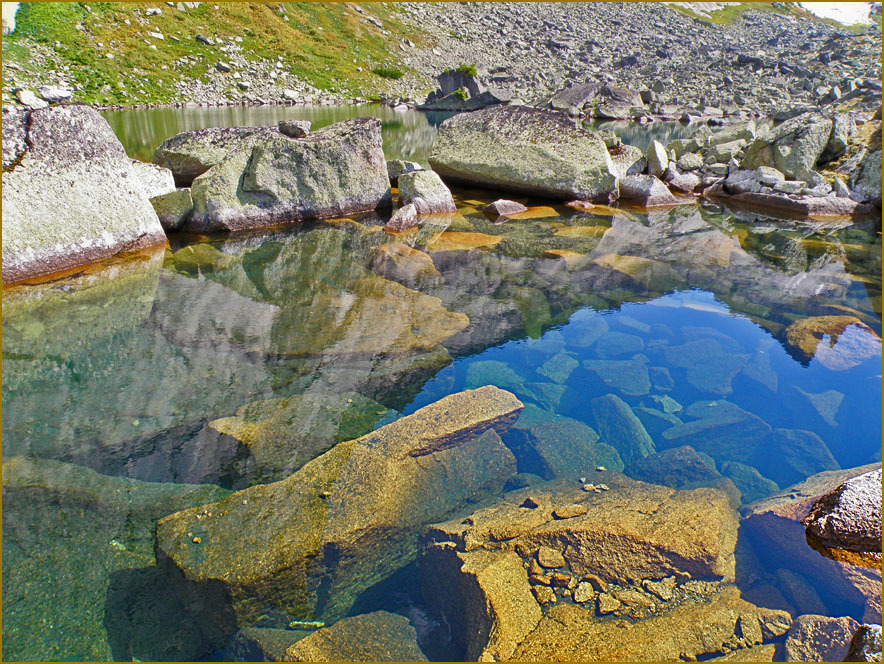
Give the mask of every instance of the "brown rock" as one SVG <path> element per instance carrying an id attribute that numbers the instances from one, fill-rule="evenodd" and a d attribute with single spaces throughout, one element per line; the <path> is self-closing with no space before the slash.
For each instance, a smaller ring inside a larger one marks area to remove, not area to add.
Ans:
<path id="1" fill-rule="evenodd" d="M 787 626 L 791 622 L 787 614 L 757 607 L 740 599 L 738 588 L 727 586 L 703 602 L 686 604 L 667 612 L 631 623 L 615 620 L 599 620 L 584 609 L 573 604 L 562 604 L 552 607 L 533 632 L 520 645 L 512 657 L 518 661 L 638 661 L 675 661 L 717 653 L 726 648 L 739 647 L 739 640 L 735 633 L 735 626 L 739 617 L 746 614 L 756 615 L 760 621 L 779 622 Z"/>
<path id="2" fill-rule="evenodd" d="M 283 661 L 307 662 L 350 661 L 382 661 L 397 662 L 428 661 L 418 646 L 416 633 L 406 617 L 382 611 L 342 619 L 331 626 L 320 629 L 288 648 Z"/>
<path id="3" fill-rule="evenodd" d="M 844 661 L 851 639 L 861 624 L 849 617 L 834 618 L 810 614 L 797 617 L 788 631 L 785 646 L 785 661 L 808 662 L 820 661 L 827 662 Z"/>
<path id="4" fill-rule="evenodd" d="M 776 644 L 766 644 L 746 648 L 742 648 L 731 652 L 721 657 L 714 658 L 708 661 L 723 662 L 773 662 L 776 654 Z"/>
<path id="5" fill-rule="evenodd" d="M 553 511 L 553 516 L 558 519 L 567 519 L 572 518 L 586 514 L 587 510 L 586 506 L 577 504 L 573 504 L 557 508 Z"/>
<path id="6" fill-rule="evenodd" d="M 250 487 L 218 503 L 179 512 L 160 520 L 157 529 L 157 557 L 176 585 L 206 607 L 228 629 L 256 618 L 268 604 L 287 610 L 295 616 L 315 616 L 325 619 L 342 617 L 360 592 L 383 578 L 415 556 L 416 528 L 464 505 L 467 500 L 498 491 L 515 471 L 515 460 L 497 436 L 517 418 L 523 405 L 511 394 L 490 386 L 451 395 L 358 439 L 340 443 L 280 482 Z M 192 536 L 200 536 L 202 545 L 193 545 Z"/>
<path id="7" fill-rule="evenodd" d="M 789 345 L 798 350 L 807 358 L 813 358 L 819 351 L 826 352 L 818 347 L 826 336 L 828 348 L 833 349 L 841 336 L 852 326 L 856 326 L 858 331 L 870 336 L 877 341 L 877 351 L 880 355 L 880 339 L 874 331 L 856 317 L 844 315 L 818 316 L 800 319 L 789 325 L 785 332 L 786 340 Z"/>
<path id="8" fill-rule="evenodd" d="M 604 615 L 612 613 L 620 608 L 621 608 L 621 603 L 615 596 L 605 593 L 601 593 L 598 598 L 598 610 L 600 614 Z"/>
<path id="9" fill-rule="evenodd" d="M 565 565 L 565 559 L 559 551 L 546 546 L 541 546 L 537 553 L 537 562 L 543 567 L 549 569 L 559 568 Z"/>

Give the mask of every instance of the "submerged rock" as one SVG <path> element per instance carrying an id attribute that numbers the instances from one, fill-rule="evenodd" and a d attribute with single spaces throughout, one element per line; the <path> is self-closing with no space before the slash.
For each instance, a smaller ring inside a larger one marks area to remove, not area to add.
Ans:
<path id="1" fill-rule="evenodd" d="M 777 428 L 769 439 L 766 445 L 757 449 L 753 457 L 755 464 L 764 469 L 765 475 L 778 483 L 781 488 L 801 481 L 814 474 L 828 470 L 836 470 L 840 467 L 823 440 L 814 432 L 802 430 Z"/>
<path id="2" fill-rule="evenodd" d="M 309 219 L 335 217 L 389 207 L 392 203 L 380 132 L 380 120 L 373 118 L 356 118 L 321 128 L 304 139 L 292 140 L 276 131 L 258 132 L 239 138 L 216 164 L 195 179 L 191 188 L 194 208 L 185 230 L 199 233 L 260 227 Z"/>
<path id="3" fill-rule="evenodd" d="M 691 446 L 683 446 L 662 451 L 637 460 L 630 464 L 624 472 L 631 477 L 647 482 L 675 488 L 688 484 L 713 480 L 721 477 L 715 467 L 714 461 L 707 455 L 696 452 Z"/>
<path id="4" fill-rule="evenodd" d="M 850 562 L 858 562 L 867 566 L 880 567 L 882 542 L 881 537 L 881 479 L 882 473 L 880 469 L 850 479 L 816 500 L 807 515 L 802 519 L 808 538 L 817 548 L 845 550 L 844 559 Z M 856 552 L 859 556 L 850 556 L 845 552 Z M 837 556 L 838 551 L 832 551 L 830 555 Z"/>
<path id="5" fill-rule="evenodd" d="M 251 487 L 217 503 L 174 514 L 160 521 L 157 528 L 157 559 L 183 593 L 205 609 L 211 622 L 227 635 L 258 617 L 268 604 L 286 610 L 296 617 L 334 619 L 345 615 L 358 595 L 405 564 L 414 556 L 418 527 L 464 506 L 467 501 L 498 492 L 515 472 L 515 459 L 497 435 L 515 421 L 523 406 L 513 395 L 493 387 L 453 394 L 358 439 L 339 444 L 280 482 Z"/>
<path id="6" fill-rule="evenodd" d="M 424 252 L 399 242 L 391 242 L 381 246 L 372 262 L 372 269 L 385 278 L 395 281 L 411 288 L 425 288 L 435 286 L 442 282 L 442 278 L 429 255 Z"/>
<path id="7" fill-rule="evenodd" d="M 835 618 L 811 614 L 799 616 L 792 624 L 786 636 L 785 647 L 785 661 L 798 662 L 835 662 L 845 660 L 852 636 L 860 625 L 857 621 L 849 617 Z"/>
<path id="8" fill-rule="evenodd" d="M 165 242 L 165 235 L 155 212 L 148 199 L 144 182 L 109 125 L 96 111 L 87 106 L 75 104 L 58 106 L 3 116 L 3 187 L 2 280 L 7 283 L 63 270 L 109 257 L 119 253 Z"/>
<path id="9" fill-rule="evenodd" d="M 347 662 L 378 661 L 403 662 L 428 661 L 418 645 L 416 631 L 406 617 L 384 611 L 376 612 L 345 618 L 328 627 L 321 628 L 288 648 L 282 661 L 295 662 L 328 662 L 332 661 Z"/>
<path id="10" fill-rule="evenodd" d="M 788 326 L 784 332 L 787 344 L 802 355 L 802 359 L 810 359 L 816 357 L 819 362 L 831 370 L 839 371 L 851 368 L 876 355 L 881 355 L 881 339 L 871 328 L 854 316 L 844 315 L 816 316 L 799 319 Z"/>
<path id="11" fill-rule="evenodd" d="M 602 440 L 616 449 L 626 464 L 630 464 L 641 458 L 654 453 L 655 449 L 654 442 L 627 403 L 615 395 L 609 394 L 592 400 L 592 409 L 597 428 L 601 435 Z"/>
<path id="12" fill-rule="evenodd" d="M 432 171 L 421 170 L 401 174 L 398 180 L 399 198 L 400 205 L 413 204 L 418 215 L 456 212 L 456 206 L 449 190 L 441 180 L 437 174 Z"/>
<path id="13" fill-rule="evenodd" d="M 212 420 L 207 424 L 211 429 L 234 438 L 247 447 L 265 481 L 286 476 L 331 447 L 336 443 L 353 439 L 367 432 L 388 410 L 382 405 L 357 393 L 346 392 L 333 395 L 305 393 L 297 396 L 259 401 L 242 406 L 234 416 Z"/>
<path id="14" fill-rule="evenodd" d="M 634 622 L 619 620 L 600 620 L 573 604 L 561 604 L 553 607 L 537 627 L 512 654 L 515 661 L 660 661 L 679 661 L 732 650 L 739 654 L 743 648 L 783 633 L 790 623 L 790 617 L 784 612 L 759 607 L 741 599 L 738 588 L 726 585 L 720 592 L 712 594 L 704 601 L 684 604 L 667 612 Z M 750 621 L 757 625 L 757 636 L 749 638 L 738 634 L 738 624 Z"/>
<path id="15" fill-rule="evenodd" d="M 741 494 L 741 502 L 748 504 L 777 492 L 779 488 L 775 482 L 763 476 L 755 467 L 746 465 L 735 461 L 723 463 L 721 471 L 724 476 L 731 479 Z"/>
<path id="16" fill-rule="evenodd" d="M 616 449 L 599 441 L 598 435 L 592 428 L 581 422 L 567 418 L 562 418 L 554 421 L 539 423 L 526 429 L 512 429 L 505 437 L 506 444 L 513 450 L 521 470 L 539 475 L 547 479 L 566 477 L 575 479 L 585 475 L 600 465 L 620 472 L 623 468 L 623 463 Z"/>
<path id="17" fill-rule="evenodd" d="M 183 508 L 222 498 L 230 493 L 217 486 L 146 482 L 104 475 L 81 466 L 44 459 L 8 456 L 3 462 L 3 659 L 21 661 L 59 660 L 100 661 L 137 658 L 143 661 L 190 661 L 211 655 L 212 626 L 202 625 L 154 566 L 154 525 L 157 519 Z"/>
<path id="18" fill-rule="evenodd" d="M 429 160 L 434 170 L 444 178 L 476 185 L 502 189 L 553 198 L 607 201 L 612 195 L 616 197 L 616 177 L 611 173 L 612 163 L 604 143 L 592 133 L 576 126 L 565 114 L 525 107 L 500 106 L 452 117 L 441 125 Z"/>
<path id="19" fill-rule="evenodd" d="M 698 451 L 706 453 L 717 461 L 744 461 L 751 456 L 752 452 L 761 445 L 771 430 L 768 424 L 756 416 L 725 400 L 701 401 L 690 405 L 685 411 L 686 416 L 699 418 L 667 429 L 662 434 L 660 442 L 662 447 L 668 440 L 670 446 L 689 445 Z"/>

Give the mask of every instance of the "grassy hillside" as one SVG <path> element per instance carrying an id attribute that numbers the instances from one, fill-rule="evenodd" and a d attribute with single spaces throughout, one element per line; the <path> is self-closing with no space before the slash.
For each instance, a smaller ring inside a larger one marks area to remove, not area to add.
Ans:
<path id="1" fill-rule="evenodd" d="M 804 18 L 822 22 L 832 25 L 842 30 L 853 32 L 865 32 L 869 26 L 862 25 L 846 26 L 833 20 L 817 16 L 794 3 L 778 2 L 742 2 L 734 5 L 727 5 L 719 9 L 712 11 L 707 14 L 699 14 L 686 7 L 670 4 L 671 8 L 707 24 L 724 25 L 730 25 L 740 19 L 744 13 L 750 10 L 759 11 L 764 11 Z"/>
<path id="2" fill-rule="evenodd" d="M 30 58 L 33 43 L 55 49 L 55 59 L 67 68 L 72 83 L 82 87 L 76 98 L 91 103 L 166 103 L 176 101 L 173 84 L 178 80 L 199 79 L 225 55 L 218 45 L 208 45 L 196 40 L 197 34 L 226 42 L 240 37 L 236 45 L 248 61 L 281 59 L 285 70 L 320 89 L 343 96 L 383 91 L 388 78 L 404 74 L 395 56 L 404 37 L 421 44 L 421 36 L 405 25 L 395 3 L 365 3 L 364 8 L 354 3 L 202 3 L 197 7 L 180 9 L 163 2 L 133 3 L 23 2 L 16 18 L 17 26 L 14 35 L 3 37 L 3 62 L 13 62 L 26 71 L 39 65 Z M 160 9 L 162 14 L 147 16 L 147 9 Z"/>

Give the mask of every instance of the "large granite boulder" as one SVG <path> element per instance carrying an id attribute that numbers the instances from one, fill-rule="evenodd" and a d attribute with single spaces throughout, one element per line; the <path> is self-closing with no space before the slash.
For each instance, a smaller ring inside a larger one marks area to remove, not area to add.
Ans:
<path id="1" fill-rule="evenodd" d="M 457 115 L 441 124 L 429 162 L 444 179 L 552 198 L 607 201 L 611 196 L 616 197 L 617 183 L 612 171 L 612 162 L 603 141 L 591 132 L 577 126 L 565 114 L 526 107 L 508 106 Z"/>
<path id="2" fill-rule="evenodd" d="M 302 139 L 295 139 L 277 132 L 257 132 L 236 142 L 222 159 L 210 169 L 195 179 L 191 188 L 194 208 L 184 230 L 200 233 L 237 230 L 310 219 L 333 217 L 391 207 L 392 202 L 386 165 L 382 149 L 381 124 L 377 118 L 357 118 L 325 127 Z"/>
<path id="3" fill-rule="evenodd" d="M 186 131 L 167 139 L 154 151 L 153 162 L 172 171 L 177 186 L 182 187 L 190 186 L 194 179 L 224 159 L 230 150 L 244 139 L 251 136 L 273 137 L 279 134 L 278 127 L 268 126 L 264 127 L 223 127 Z"/>
<path id="4" fill-rule="evenodd" d="M 816 548 L 825 550 L 827 554 L 837 559 L 840 552 L 847 561 L 880 568 L 882 543 L 881 536 L 881 515 L 882 473 L 879 469 L 850 479 L 819 498 L 812 505 L 809 513 L 802 519 L 808 539 Z"/>
<path id="5" fill-rule="evenodd" d="M 516 419 L 523 406 L 512 394 L 491 386 L 451 395 L 356 440 L 340 443 L 280 482 L 251 487 L 220 502 L 178 513 L 160 521 L 157 530 L 157 559 L 188 595 L 211 615 L 216 626 L 228 634 L 256 619 L 269 605 L 281 608 L 297 617 L 342 618 L 358 595 L 414 558 L 418 527 L 460 509 L 468 502 L 499 491 L 516 470 L 515 460 L 498 435 Z"/>
<path id="6" fill-rule="evenodd" d="M 881 150 L 880 144 L 876 149 L 870 151 L 862 159 L 857 170 L 853 175 L 850 183 L 852 192 L 861 200 L 871 202 L 880 209 L 882 198 L 881 167 L 882 167 Z"/>
<path id="7" fill-rule="evenodd" d="M 761 166 L 769 166 L 778 169 L 790 180 L 803 180 L 814 167 L 828 144 L 833 125 L 832 120 L 819 113 L 804 113 L 772 129 L 760 128 L 753 142 L 745 149 L 741 168 L 747 170 L 755 169 Z"/>
<path id="8" fill-rule="evenodd" d="M 630 626 L 635 629 L 656 619 L 670 621 L 684 599 L 708 602 L 690 617 L 694 621 L 713 606 L 718 587 L 733 579 L 737 516 L 724 493 L 710 488 L 681 491 L 635 481 L 612 471 L 590 471 L 586 479 L 595 488 L 561 480 L 539 484 L 507 494 L 505 500 L 477 510 L 466 519 L 456 519 L 424 528 L 419 563 L 423 596 L 447 618 L 455 642 L 465 649 L 467 660 L 602 660 L 612 658 L 594 650 L 594 656 L 569 647 L 577 639 L 586 648 L 590 640 L 580 635 L 617 623 L 598 618 L 610 603 L 620 615 L 646 619 Z M 737 599 L 737 589 L 727 586 L 727 605 L 740 610 L 728 614 L 729 630 L 704 650 L 698 644 L 709 617 L 690 628 L 686 619 L 683 629 L 692 633 L 694 654 L 710 653 L 730 639 L 732 648 L 740 645 L 733 629 L 740 614 L 776 618 L 778 635 L 788 630 L 789 618 L 781 612 L 765 612 Z M 641 647 L 651 659 L 671 659 L 668 649 L 657 652 L 655 644 L 667 630 L 663 624 L 657 638 L 627 639 L 636 651 L 622 660 L 631 662 Z M 572 609 L 580 616 L 573 630 L 556 624 L 552 612 Z M 759 643 L 762 639 L 762 626 L 756 622 Z M 540 605 L 552 606 L 545 617 Z"/>
<path id="9" fill-rule="evenodd" d="M 334 624 L 316 631 L 292 645 L 285 653 L 283 661 L 296 662 L 345 662 L 378 661 L 405 662 L 428 661 L 417 644 L 417 633 L 406 617 L 384 611 L 376 612 L 345 618 Z"/>
<path id="10" fill-rule="evenodd" d="M 65 105 L 3 116 L 3 161 L 2 192 L 3 220 L 2 247 L 2 280 L 6 283 L 63 270 L 112 256 L 123 251 L 137 249 L 165 242 L 165 235 L 146 193 L 143 180 L 107 122 L 96 111 L 85 105 Z"/>

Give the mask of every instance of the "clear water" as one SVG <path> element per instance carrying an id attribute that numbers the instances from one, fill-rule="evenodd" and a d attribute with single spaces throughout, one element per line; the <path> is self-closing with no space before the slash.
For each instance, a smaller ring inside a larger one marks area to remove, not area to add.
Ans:
<path id="1" fill-rule="evenodd" d="M 229 236 L 172 238 L 172 244 L 38 283 L 3 289 L 3 659 L 124 660 L 234 658 L 234 650 L 206 652 L 177 590 L 154 567 L 153 528 L 158 517 L 213 500 L 230 490 L 280 478 L 323 450 L 459 390 L 490 383 L 515 392 L 527 407 L 523 417 L 564 418 L 594 427 L 591 400 L 614 393 L 637 413 L 660 451 L 688 443 L 709 456 L 720 471 L 734 461 L 759 471 L 767 492 L 787 486 L 811 472 L 881 460 L 881 227 L 857 225 L 834 229 L 780 222 L 705 205 L 644 214 L 631 210 L 586 214 L 543 201 L 519 199 L 536 209 L 537 218 L 493 225 L 480 214 L 481 206 L 501 196 L 498 191 L 454 190 L 460 213 L 406 241 L 432 259 L 433 270 L 395 269 L 377 258 L 401 240 L 383 233 L 374 215 Z M 303 417 L 281 437 L 299 435 L 301 456 L 245 447 L 210 424 L 250 404 L 291 397 L 308 398 L 339 414 L 342 400 L 351 405 L 331 429 L 322 418 Z M 163 138 L 185 128 L 232 122 L 262 124 L 307 113 L 288 108 L 119 112 L 108 117 L 134 156 L 148 155 Z M 434 121 L 418 113 L 318 108 L 312 118 L 318 124 L 361 111 L 382 114 L 389 155 L 424 160 Z M 849 315 L 865 323 L 808 354 L 787 341 L 787 327 L 810 316 Z M 672 436 L 673 416 L 687 423 L 734 406 L 745 412 L 724 443 L 702 436 Z M 410 566 L 395 578 L 396 592 L 378 593 L 353 611 L 383 608 L 424 616 Z M 805 432 L 804 474 L 782 461 L 794 451 L 784 430 Z M 444 310 L 467 314 L 470 326 L 452 336 L 436 322 Z M 520 454 L 519 471 L 550 478 L 556 471 Z M 473 232 L 501 238 L 478 249 L 458 248 Z M 437 658 L 457 656 L 438 641 L 430 649 L 426 630 L 422 644 Z M 642 134 L 666 139 L 678 126 L 651 125 Z M 838 606 L 834 611 L 862 617 L 861 606 Z"/>

